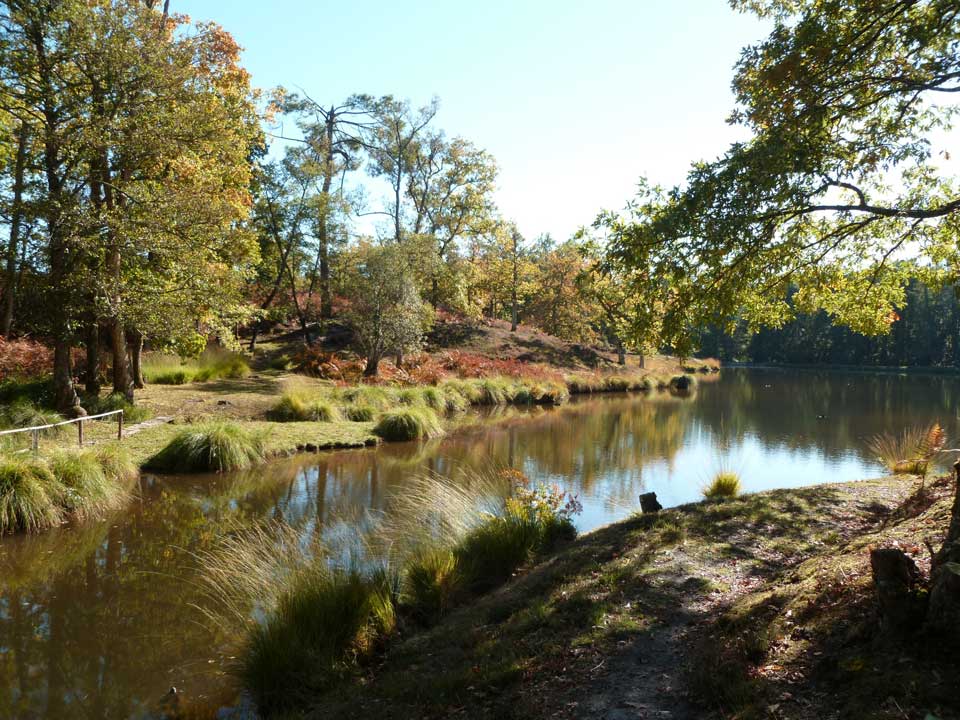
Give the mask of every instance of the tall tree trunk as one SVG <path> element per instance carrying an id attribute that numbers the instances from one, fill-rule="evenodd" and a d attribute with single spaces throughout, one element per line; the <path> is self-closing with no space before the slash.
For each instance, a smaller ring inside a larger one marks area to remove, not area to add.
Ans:
<path id="1" fill-rule="evenodd" d="M 99 336 L 100 332 L 98 320 L 92 316 L 86 327 L 86 367 L 84 375 L 86 393 L 93 396 L 99 395 L 101 388 L 99 372 L 99 361 L 100 349 Z"/>
<path id="2" fill-rule="evenodd" d="M 618 364 L 622 366 L 626 365 L 626 353 L 624 345 L 622 341 L 618 337 L 617 342 L 617 348 Z"/>
<path id="3" fill-rule="evenodd" d="M 403 367 L 404 353 L 402 348 L 396 351 L 395 358 L 395 365 L 398 369 L 402 369 Z"/>
<path id="4" fill-rule="evenodd" d="M 376 377 L 378 374 L 378 370 L 380 359 L 380 354 L 368 354 L 363 375 L 366 377 Z"/>
<path id="5" fill-rule="evenodd" d="M 324 162 L 324 173 L 322 187 L 323 209 L 323 215 L 320 220 L 318 231 L 318 255 L 320 278 L 321 319 L 325 320 L 332 317 L 332 301 L 330 284 L 329 245 L 330 192 L 332 185 L 334 170 L 333 154 L 334 150 L 334 135 L 336 119 L 335 107 L 331 106 L 326 119 L 326 143 Z"/>
<path id="6" fill-rule="evenodd" d="M 645 357 L 642 350 L 639 353 L 639 359 L 638 366 L 641 368 L 645 368 Z"/>
<path id="7" fill-rule="evenodd" d="M 142 369 L 142 354 L 144 342 L 144 337 L 142 332 L 136 329 L 128 330 L 127 336 L 130 356 L 131 371 L 133 386 L 137 389 L 143 389 L 146 385 Z"/>
<path id="8" fill-rule="evenodd" d="M 23 218 L 22 198 L 24 183 L 26 158 L 29 132 L 29 128 L 26 123 L 21 122 L 18 138 L 17 152 L 15 164 L 13 189 L 14 195 L 11 211 L 9 241 L 6 262 L 6 269 L 3 298 L 3 309 L 2 332 L 8 340 L 11 336 L 16 298 L 17 280 L 17 259 L 20 242 L 20 235 Z"/>
<path id="9" fill-rule="evenodd" d="M 124 328 L 118 319 L 114 318 L 110 320 L 109 328 L 112 348 L 113 366 L 113 392 L 121 394 L 129 401 L 133 402 L 134 394 L 134 387 L 131 375 Z"/>

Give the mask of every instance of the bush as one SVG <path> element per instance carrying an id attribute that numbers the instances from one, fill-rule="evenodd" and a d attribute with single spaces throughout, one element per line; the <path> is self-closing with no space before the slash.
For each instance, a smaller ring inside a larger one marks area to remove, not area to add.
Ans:
<path id="1" fill-rule="evenodd" d="M 442 423 L 436 414 L 431 409 L 424 407 L 413 407 L 384 413 L 380 418 L 373 430 L 375 434 L 388 441 L 403 441 L 434 438 L 444 434 Z"/>
<path id="2" fill-rule="evenodd" d="M 364 655 L 379 637 L 392 632 L 395 620 L 392 598 L 388 588 L 376 578 L 365 577 L 354 571 L 328 570 L 320 565 L 297 575 L 289 590 L 280 597 L 276 608 L 265 621 L 253 627 L 244 655 L 240 672 L 244 685 L 253 697 L 259 710 L 267 715 L 296 708 L 315 694 L 328 688 L 348 669 L 348 659 Z"/>
<path id="3" fill-rule="evenodd" d="M 147 466 L 154 470 L 170 472 L 217 472 L 243 469 L 265 460 L 265 449 L 262 435 L 252 433 L 238 424 L 223 422 L 213 422 L 200 424 L 183 429 L 157 454 L 148 461 Z"/>
<path id="4" fill-rule="evenodd" d="M 0 455 L 0 533 L 15 531 L 34 531 L 51 527 L 60 523 L 63 517 L 62 503 L 65 491 L 46 464 L 35 458 L 21 454 Z"/>
<path id="5" fill-rule="evenodd" d="M 712 480 L 707 486 L 703 488 L 703 496 L 707 499 L 727 499 L 736 497 L 741 492 L 741 485 L 739 477 L 735 472 L 723 471 L 716 474 Z"/>

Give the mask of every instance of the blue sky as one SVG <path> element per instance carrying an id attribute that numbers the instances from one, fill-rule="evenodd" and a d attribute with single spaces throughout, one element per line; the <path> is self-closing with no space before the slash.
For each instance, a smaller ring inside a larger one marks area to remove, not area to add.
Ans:
<path id="1" fill-rule="evenodd" d="M 244 61 L 258 87 L 302 88 L 317 100 L 329 104 L 353 93 L 392 94 L 423 104 L 436 94 L 442 100 L 437 125 L 492 152 L 501 168 L 497 201 L 504 215 L 515 220 L 528 238 L 546 231 L 563 240 L 594 218 L 601 208 L 622 208 L 642 174 L 663 185 L 681 181 L 691 162 L 718 155 L 744 131 L 724 124 L 734 102 L 730 88 L 732 69 L 742 47 L 765 37 L 766 26 L 754 17 L 733 12 L 725 0 L 491 0 L 481 3 L 430 0 L 343 2 L 324 0 L 171 0 L 171 11 L 187 13 L 195 20 L 215 20 L 231 32 L 245 48 Z"/>

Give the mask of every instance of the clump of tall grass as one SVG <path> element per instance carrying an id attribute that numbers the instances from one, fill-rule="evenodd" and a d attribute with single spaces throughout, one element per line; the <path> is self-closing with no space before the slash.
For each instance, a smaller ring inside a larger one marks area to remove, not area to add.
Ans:
<path id="1" fill-rule="evenodd" d="M 154 470 L 170 472 L 219 472 L 243 469 L 266 459 L 264 435 L 250 431 L 238 424 L 227 422 L 209 422 L 184 428 L 158 453 L 148 461 L 147 466 Z"/>
<path id="2" fill-rule="evenodd" d="M 56 451 L 46 459 L 23 453 L 0 454 L 0 532 L 41 530 L 58 524 L 68 516 L 82 518 L 97 515 L 119 506 L 128 498 L 131 484 L 138 474 L 138 468 L 126 450 L 115 444 L 105 444 L 94 448 Z"/>
<path id="3" fill-rule="evenodd" d="M 925 477 L 930 464 L 946 445 L 946 434 L 938 422 L 927 426 L 914 426 L 906 428 L 899 435 L 887 432 L 874 436 L 868 443 L 868 447 L 877 459 L 890 471 L 897 474 L 910 474 Z"/>
<path id="4" fill-rule="evenodd" d="M 417 551 L 410 557 L 405 566 L 403 590 L 401 602 L 420 623 L 431 624 L 437 621 L 459 601 L 464 591 L 464 577 L 455 554 L 450 548 L 431 547 Z"/>
<path id="5" fill-rule="evenodd" d="M 338 392 L 339 398 L 345 403 L 373 408 L 378 411 L 383 411 L 390 407 L 393 402 L 388 392 L 383 387 L 362 385 L 344 389 Z"/>
<path id="6" fill-rule="evenodd" d="M 444 434 L 443 426 L 439 418 L 434 411 L 426 407 L 410 407 L 384 413 L 380 417 L 373 430 L 374 434 L 388 441 L 404 441 L 435 438 Z"/>
<path id="7" fill-rule="evenodd" d="M 553 381 L 522 383 L 515 389 L 512 402 L 518 404 L 528 404 L 559 405 L 564 403 L 568 400 L 570 395 L 569 391 L 564 383 Z"/>
<path id="8" fill-rule="evenodd" d="M 56 525 L 64 518 L 63 503 L 65 491 L 45 462 L 32 456 L 24 454 L 0 454 L 0 533 L 15 531 L 35 531 Z"/>
<path id="9" fill-rule="evenodd" d="M 329 402 L 298 391 L 288 390 L 281 397 L 269 414 L 272 419 L 283 422 L 304 421 L 332 422 L 340 419 L 340 413 L 336 406 Z"/>
<path id="10" fill-rule="evenodd" d="M 353 422 L 369 422 L 373 421 L 376 415 L 376 411 L 372 407 L 365 405 L 349 405 L 342 409 L 347 420 Z"/>
<path id="11" fill-rule="evenodd" d="M 740 494 L 741 490 L 741 483 L 739 477 L 735 472 L 729 471 L 722 471 L 717 473 L 707 485 L 703 488 L 702 493 L 705 499 L 728 499 L 733 498 Z"/>

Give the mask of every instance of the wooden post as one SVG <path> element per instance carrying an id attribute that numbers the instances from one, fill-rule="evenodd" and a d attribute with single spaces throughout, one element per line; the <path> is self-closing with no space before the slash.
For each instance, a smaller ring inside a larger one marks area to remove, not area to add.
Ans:
<path id="1" fill-rule="evenodd" d="M 117 437 L 118 441 L 123 439 L 123 413 L 122 411 L 117 414 L 118 420 L 118 433 Z"/>
<path id="2" fill-rule="evenodd" d="M 78 438 L 79 446 L 82 448 L 84 444 L 84 423 L 82 419 L 77 421 L 78 431 Z"/>

